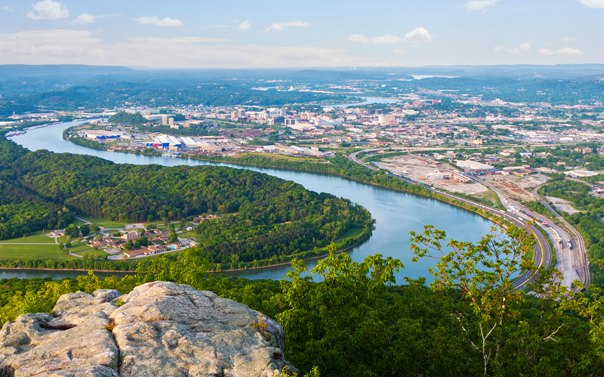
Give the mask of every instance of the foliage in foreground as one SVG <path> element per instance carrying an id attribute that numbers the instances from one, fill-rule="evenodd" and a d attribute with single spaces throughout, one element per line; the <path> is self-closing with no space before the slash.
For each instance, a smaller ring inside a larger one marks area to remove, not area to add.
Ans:
<path id="1" fill-rule="evenodd" d="M 423 233 L 412 235 L 412 247 L 418 257 L 433 256 L 441 258 L 433 270 L 434 282 L 427 287 L 422 280 L 410 280 L 404 285 L 395 285 L 394 273 L 403 267 L 399 260 L 374 255 L 361 262 L 353 262 L 347 254 L 333 254 L 318 263 L 313 271 L 322 281 L 317 283 L 304 274 L 306 268 L 302 262 L 295 262 L 288 281 L 253 281 L 206 276 L 196 265 L 181 261 L 170 265 L 158 260 L 146 272 L 133 276 L 101 279 L 93 275 L 57 282 L 41 281 L 5 281 L 0 298 L 0 319 L 4 322 L 23 312 L 49 311 L 60 294 L 77 290 L 91 291 L 100 288 L 115 288 L 125 293 L 140 283 L 153 280 L 170 280 L 191 285 L 198 289 L 207 289 L 245 304 L 279 320 L 286 333 L 286 355 L 301 371 L 300 375 L 353 376 L 600 376 L 604 370 L 604 293 L 597 288 L 587 294 L 568 292 L 555 282 L 555 276 L 545 271 L 540 272 L 540 281 L 531 294 L 513 289 L 512 278 L 519 269 L 527 267 L 522 254 L 531 246 L 532 239 L 522 230 L 510 228 L 506 239 L 488 235 L 476 244 L 454 241 L 445 244 L 445 233 L 427 226 Z"/>

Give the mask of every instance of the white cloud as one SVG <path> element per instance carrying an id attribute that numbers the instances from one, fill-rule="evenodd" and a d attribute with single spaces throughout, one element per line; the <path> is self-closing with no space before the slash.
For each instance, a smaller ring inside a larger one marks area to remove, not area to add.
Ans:
<path id="1" fill-rule="evenodd" d="M 0 6 L 0 11 L 10 12 L 14 12 L 14 9 L 8 6 L 4 5 Z"/>
<path id="2" fill-rule="evenodd" d="M 348 41 L 356 43 L 367 43 L 369 42 L 369 38 L 366 36 L 362 34 L 352 34 L 348 37 Z"/>
<path id="3" fill-rule="evenodd" d="M 136 22 L 140 24 L 151 25 L 162 27 L 179 27 L 183 25 L 183 23 L 181 20 L 168 17 L 161 19 L 155 16 L 147 16 L 141 17 L 135 19 Z"/>
<path id="4" fill-rule="evenodd" d="M 413 43 L 432 42 L 432 37 L 428 30 L 426 28 L 422 27 L 418 27 L 409 32 L 405 34 L 404 39 L 405 43 Z"/>
<path id="5" fill-rule="evenodd" d="M 74 21 L 74 24 L 82 25 L 83 24 L 91 24 L 96 22 L 96 16 L 91 15 L 87 13 L 83 13 L 83 14 L 78 15 Z"/>
<path id="6" fill-rule="evenodd" d="M 373 40 L 372 40 L 374 44 L 391 44 L 398 43 L 402 40 L 399 36 L 390 34 L 386 34 L 373 38 Z"/>
<path id="7" fill-rule="evenodd" d="M 580 3 L 587 7 L 592 8 L 597 8 L 604 9 L 604 0 L 578 0 Z"/>
<path id="8" fill-rule="evenodd" d="M 268 32 L 269 31 L 282 31 L 289 28 L 308 28 L 310 25 L 310 23 L 305 21 L 288 21 L 286 22 L 274 23 L 269 27 L 265 30 Z"/>
<path id="9" fill-rule="evenodd" d="M 252 28 L 250 21 L 246 21 L 248 20 L 242 22 L 238 25 L 238 29 L 241 30 L 248 30 Z"/>
<path id="10" fill-rule="evenodd" d="M 91 31 L 83 30 L 34 30 L 0 35 L 0 55 L 4 64 L 82 64 L 136 66 L 151 65 L 155 67 L 201 68 L 292 67 L 337 67 L 354 65 L 361 66 L 371 66 L 384 65 L 377 57 L 364 55 L 352 55 L 344 50 L 305 45 L 294 45 L 290 46 L 242 44 L 227 43 L 223 40 L 193 36 L 174 38 L 129 38 L 116 42 L 101 39 Z M 149 49 L 150 44 L 155 48 Z"/>
<path id="11" fill-rule="evenodd" d="M 57 1 L 51 0 L 42 0 L 32 5 L 32 10 L 28 12 L 26 16 L 31 19 L 36 20 L 53 20 L 66 18 L 69 16 L 69 12 L 68 8 L 61 3 Z"/>
<path id="12" fill-rule="evenodd" d="M 509 48 L 505 46 L 497 46 L 495 47 L 495 51 L 503 53 L 517 54 L 530 52 L 531 48 L 531 44 L 527 42 L 525 42 L 516 47 L 510 48 Z"/>
<path id="13" fill-rule="evenodd" d="M 72 30 L 40 30 L 24 31 L 11 34 L 0 34 L 0 54 L 9 61 L 14 63 L 21 62 L 28 63 L 40 61 L 39 65 L 50 62 L 60 62 L 67 63 L 73 61 L 92 61 L 102 57 L 101 51 L 98 47 L 101 41 L 88 31 Z"/>
<path id="14" fill-rule="evenodd" d="M 553 56 L 578 56 L 582 55 L 582 51 L 579 49 L 571 47 L 563 47 L 565 48 L 555 49 L 543 48 L 538 51 L 540 55 Z"/>
<path id="15" fill-rule="evenodd" d="M 401 48 L 396 48 L 398 49 L 393 49 L 392 52 L 396 54 L 403 54 L 407 51 L 406 50 Z"/>
<path id="16" fill-rule="evenodd" d="M 494 6 L 498 1 L 499 0 L 469 0 L 465 5 L 466 10 L 471 12 L 478 11 L 483 12 L 487 10 L 489 8 Z"/>

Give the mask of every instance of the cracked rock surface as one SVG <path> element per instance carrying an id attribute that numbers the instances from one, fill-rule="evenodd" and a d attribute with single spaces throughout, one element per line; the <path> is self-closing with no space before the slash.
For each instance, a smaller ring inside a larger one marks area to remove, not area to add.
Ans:
<path id="1" fill-rule="evenodd" d="M 54 307 L 53 314 L 27 314 L 19 316 L 16 320 L 5 324 L 0 332 L 0 367 L 17 377 L 24 376 L 46 377 L 55 376 L 101 377 L 128 376 L 200 376 L 251 376 L 273 377 L 284 367 L 295 370 L 285 359 L 283 352 L 284 332 L 278 323 L 241 304 L 220 297 L 210 291 L 198 291 L 189 286 L 166 282 L 152 282 L 137 287 L 125 296 L 114 290 L 98 290 L 90 294 L 80 292 L 63 295 Z"/>

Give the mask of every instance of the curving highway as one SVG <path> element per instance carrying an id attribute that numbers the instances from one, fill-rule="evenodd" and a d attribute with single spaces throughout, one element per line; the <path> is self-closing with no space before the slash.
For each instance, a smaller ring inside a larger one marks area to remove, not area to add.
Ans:
<path id="1" fill-rule="evenodd" d="M 558 223 L 552 224 L 552 228 L 559 230 L 558 238 L 559 252 L 559 260 L 564 260 L 574 271 L 584 287 L 590 286 L 590 276 L 588 252 L 581 234 L 561 215 L 557 211 L 549 202 L 539 194 L 538 190 L 543 185 L 538 185 L 533 190 L 533 194 L 537 199 L 552 215 L 556 219 Z M 578 181 L 584 184 L 586 182 Z"/>
<path id="2" fill-rule="evenodd" d="M 522 206 L 518 205 L 525 212 L 515 213 L 508 208 L 518 204 L 506 197 L 497 190 L 494 190 L 500 197 L 507 211 L 500 210 L 466 198 L 454 195 L 446 191 L 440 190 L 430 186 L 424 186 L 429 190 L 435 193 L 460 201 L 489 212 L 498 217 L 505 219 L 519 227 L 524 228 L 535 236 L 536 242 L 535 246 L 534 259 L 535 264 L 538 270 L 542 268 L 548 268 L 551 266 L 553 251 L 549 239 L 544 235 L 542 231 L 549 235 L 549 233 L 545 227 L 531 221 L 534 217 L 532 211 Z M 358 153 L 370 153 L 378 151 L 377 149 L 371 149 L 354 152 L 347 157 L 354 162 L 375 171 L 380 170 L 376 167 L 358 158 Z M 524 271 L 521 275 L 516 278 L 514 282 L 514 287 L 520 289 L 526 286 L 528 282 L 532 279 L 536 271 Z M 422 184 L 405 177 L 389 172 L 387 173 L 392 176 L 413 184 Z M 471 179 L 478 180 L 474 177 L 467 177 Z"/>

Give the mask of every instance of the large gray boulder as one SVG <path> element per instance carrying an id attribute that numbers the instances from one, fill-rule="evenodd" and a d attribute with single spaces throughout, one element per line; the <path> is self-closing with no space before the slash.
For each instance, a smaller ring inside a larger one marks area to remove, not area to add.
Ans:
<path id="1" fill-rule="evenodd" d="M 284 332 L 278 323 L 241 304 L 220 297 L 210 291 L 197 291 L 189 286 L 166 282 L 153 282 L 136 287 L 131 293 L 121 296 L 116 290 L 99 290 L 89 294 L 80 292 L 63 295 L 54 307 L 53 314 L 27 314 L 19 316 L 16 320 L 5 324 L 0 332 L 0 366 L 3 372 L 16 377 L 68 376 L 89 377 L 138 376 L 142 377 L 171 376 L 251 376 L 273 377 L 284 367 L 295 370 L 285 359 L 283 352 Z"/>

